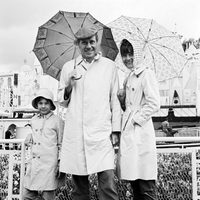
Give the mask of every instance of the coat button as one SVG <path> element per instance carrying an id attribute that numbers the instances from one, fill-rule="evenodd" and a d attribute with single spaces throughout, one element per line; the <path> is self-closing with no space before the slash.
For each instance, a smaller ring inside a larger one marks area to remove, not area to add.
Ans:
<path id="1" fill-rule="evenodd" d="M 40 142 L 38 142 L 38 145 L 40 145 Z"/>
<path id="2" fill-rule="evenodd" d="M 40 156 L 39 156 L 36 158 L 40 159 Z"/>
<path id="3" fill-rule="evenodd" d="M 34 146 L 35 145 L 38 143 L 34 142 Z"/>
<path id="4" fill-rule="evenodd" d="M 132 88 L 132 92 L 133 91 L 136 89 Z"/>

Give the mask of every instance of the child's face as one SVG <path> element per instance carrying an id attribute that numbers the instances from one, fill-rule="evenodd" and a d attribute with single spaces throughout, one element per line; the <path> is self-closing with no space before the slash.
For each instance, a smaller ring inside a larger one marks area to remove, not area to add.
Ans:
<path id="1" fill-rule="evenodd" d="M 48 99 L 41 98 L 38 102 L 37 107 L 38 105 L 38 109 L 40 113 L 40 114 L 44 115 L 48 114 L 51 110 L 51 105 L 50 101 L 46 100 Z"/>
<path id="2" fill-rule="evenodd" d="M 129 69 L 133 69 L 134 65 L 133 64 L 134 59 L 134 55 L 129 53 L 127 54 L 122 56 L 122 60 L 125 66 Z"/>

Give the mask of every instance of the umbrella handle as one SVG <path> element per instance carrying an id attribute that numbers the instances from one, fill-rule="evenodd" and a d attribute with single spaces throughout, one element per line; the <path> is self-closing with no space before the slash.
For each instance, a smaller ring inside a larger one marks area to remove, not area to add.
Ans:
<path id="1" fill-rule="evenodd" d="M 76 57 L 74 60 L 74 69 L 76 69 Z"/>
<path id="2" fill-rule="evenodd" d="M 79 76 L 81 77 L 75 78 L 74 79 L 74 80 L 78 80 L 82 78 L 82 75 Z"/>
<path id="3" fill-rule="evenodd" d="M 76 57 L 74 60 L 74 69 L 75 71 L 77 66 L 76 63 Z M 82 78 L 82 75 L 79 76 L 81 77 L 75 78 L 74 79 L 74 80 L 78 80 Z"/>

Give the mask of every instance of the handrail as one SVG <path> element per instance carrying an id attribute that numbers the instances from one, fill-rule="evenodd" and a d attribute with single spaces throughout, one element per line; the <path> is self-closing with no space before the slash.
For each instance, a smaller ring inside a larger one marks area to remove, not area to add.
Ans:
<path id="1" fill-rule="evenodd" d="M 185 137 L 156 137 L 156 142 L 200 142 L 200 137 L 195 136 L 193 137 L 187 137 L 183 136 Z"/>
<path id="2" fill-rule="evenodd" d="M 0 143 L 20 143 L 25 141 L 25 139 L 0 139 Z"/>

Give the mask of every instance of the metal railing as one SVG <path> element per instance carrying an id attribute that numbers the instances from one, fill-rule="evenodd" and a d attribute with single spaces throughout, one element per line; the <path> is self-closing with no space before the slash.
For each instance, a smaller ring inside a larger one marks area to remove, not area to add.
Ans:
<path id="1" fill-rule="evenodd" d="M 156 137 L 157 144 L 158 162 L 158 169 L 157 192 L 159 200 L 165 200 L 172 199 L 177 200 L 181 199 L 186 200 L 200 200 L 200 137 Z"/>
<path id="2" fill-rule="evenodd" d="M 1 139 L 0 142 L 0 199 L 3 200 L 21 200 L 23 182 L 24 170 L 25 167 L 24 162 L 25 154 L 24 144 L 24 140 L 20 139 L 9 139 L 5 140 Z"/>
<path id="3" fill-rule="evenodd" d="M 200 200 L 200 137 L 156 137 L 158 157 L 158 169 L 157 192 L 158 200 L 182 200 Z M 23 179 L 25 164 L 28 155 L 24 145 L 24 140 L 15 139 L 11 140 L 0 140 L 0 200 L 21 200 L 23 184 Z M 126 181 L 119 180 L 115 177 L 120 200 L 132 200 L 133 198 L 130 184 Z M 66 199 L 71 200 L 71 193 L 73 185 L 69 174 L 66 179 L 65 185 L 58 189 L 57 192 L 56 200 L 62 200 Z M 91 186 L 91 200 L 98 200 L 98 186 L 96 174 L 92 174 L 89 178 Z"/>

